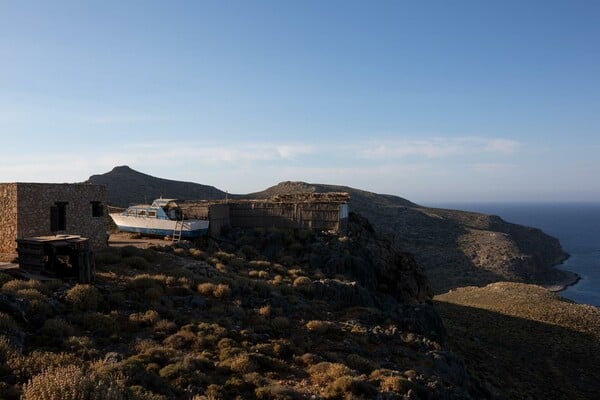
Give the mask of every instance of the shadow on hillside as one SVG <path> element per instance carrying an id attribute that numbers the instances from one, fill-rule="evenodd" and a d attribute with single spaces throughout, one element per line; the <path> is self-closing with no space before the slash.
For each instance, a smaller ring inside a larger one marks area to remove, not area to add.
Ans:
<path id="1" fill-rule="evenodd" d="M 468 233 L 465 227 L 453 220 L 436 216 L 432 210 L 411 207 L 379 208 L 368 207 L 363 205 L 363 207 L 357 207 L 357 212 L 367 217 L 372 224 L 385 236 L 391 239 L 400 250 L 413 253 L 426 274 L 435 293 L 439 294 L 455 288 L 467 286 L 480 286 L 506 279 L 497 274 L 475 266 L 473 260 L 460 250 L 460 243 L 461 237 Z"/>
<path id="2" fill-rule="evenodd" d="M 483 309 L 459 305 L 447 302 L 435 301 L 435 307 L 440 313 L 448 331 L 450 343 L 453 351 L 463 358 L 470 372 L 483 381 L 491 384 L 510 399 L 534 398 L 571 399 L 596 399 L 600 389 L 600 344 L 597 337 L 562 327 L 516 317 L 509 316 Z"/>

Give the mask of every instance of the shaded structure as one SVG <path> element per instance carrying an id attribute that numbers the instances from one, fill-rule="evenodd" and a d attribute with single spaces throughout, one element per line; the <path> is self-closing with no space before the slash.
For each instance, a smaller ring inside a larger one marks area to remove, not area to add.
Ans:
<path id="1" fill-rule="evenodd" d="M 21 238 L 65 234 L 82 236 L 88 239 L 91 247 L 97 248 L 106 247 L 106 231 L 107 227 L 105 207 L 106 199 L 106 190 L 104 186 L 88 184 L 13 183 L 0 183 L 0 254 L 16 254 L 17 239 Z"/>
<path id="2" fill-rule="evenodd" d="M 75 278 L 82 283 L 88 283 L 93 281 L 95 265 L 93 253 L 88 239 L 80 236 L 72 235 L 57 235 L 55 236 L 45 236 L 17 239 L 19 267 L 30 272 L 39 273 L 47 276 L 59 278 Z"/>
<path id="3" fill-rule="evenodd" d="M 213 201 L 207 200 L 190 200 L 178 203 L 185 215 L 191 218 L 208 219 L 210 223 L 209 228 L 211 235 L 219 235 L 224 229 L 233 228 L 267 228 L 271 227 L 286 228 L 305 228 L 317 230 L 345 231 L 348 223 L 348 203 L 350 198 L 349 193 L 331 192 L 329 193 L 305 193 L 280 195 L 264 200 L 248 200 L 242 199 Z"/>

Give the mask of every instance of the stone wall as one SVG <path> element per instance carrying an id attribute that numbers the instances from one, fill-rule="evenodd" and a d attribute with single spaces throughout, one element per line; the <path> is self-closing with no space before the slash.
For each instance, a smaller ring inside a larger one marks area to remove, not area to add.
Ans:
<path id="1" fill-rule="evenodd" d="M 56 184 L 34 183 L 17 183 L 17 235 L 12 240 L 18 237 L 25 237 L 64 234 L 80 235 L 89 238 L 93 249 L 106 247 L 107 216 L 106 205 L 106 191 L 105 186 L 85 184 Z M 58 202 L 66 202 L 66 229 L 56 232 L 51 231 L 51 209 Z M 92 202 L 100 202 L 102 209 L 102 216 L 93 216 L 93 209 Z"/>
<path id="2" fill-rule="evenodd" d="M 11 255 L 15 253 L 15 240 L 17 236 L 17 183 L 4 183 L 0 185 L 0 255 L 6 255 L 6 261 L 7 260 L 12 259 Z M 1 257 L 0 261 L 2 261 L 5 257 Z"/>

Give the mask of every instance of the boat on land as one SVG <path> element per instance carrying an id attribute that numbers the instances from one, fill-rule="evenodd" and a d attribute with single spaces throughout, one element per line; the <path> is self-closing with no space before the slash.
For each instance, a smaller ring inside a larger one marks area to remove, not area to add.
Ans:
<path id="1" fill-rule="evenodd" d="M 172 237 L 174 241 L 183 238 L 194 238 L 207 234 L 209 226 L 209 221 L 201 219 L 187 219 L 184 215 L 181 209 L 177 204 L 178 199 L 164 199 L 160 198 L 153 201 L 151 205 L 144 204 L 132 205 L 122 212 L 108 213 L 117 226 L 120 231 L 139 233 L 144 235 L 161 236 L 168 236 Z"/>

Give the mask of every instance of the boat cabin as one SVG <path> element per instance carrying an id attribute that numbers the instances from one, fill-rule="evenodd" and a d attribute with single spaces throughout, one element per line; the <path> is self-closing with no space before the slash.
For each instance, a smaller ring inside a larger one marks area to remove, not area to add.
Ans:
<path id="1" fill-rule="evenodd" d="M 176 199 L 155 199 L 151 205 L 141 204 L 143 205 L 133 205 L 126 209 L 125 215 L 133 217 L 139 217 L 154 218 L 166 220 L 180 220 L 184 218 L 183 214 L 176 202 Z"/>

